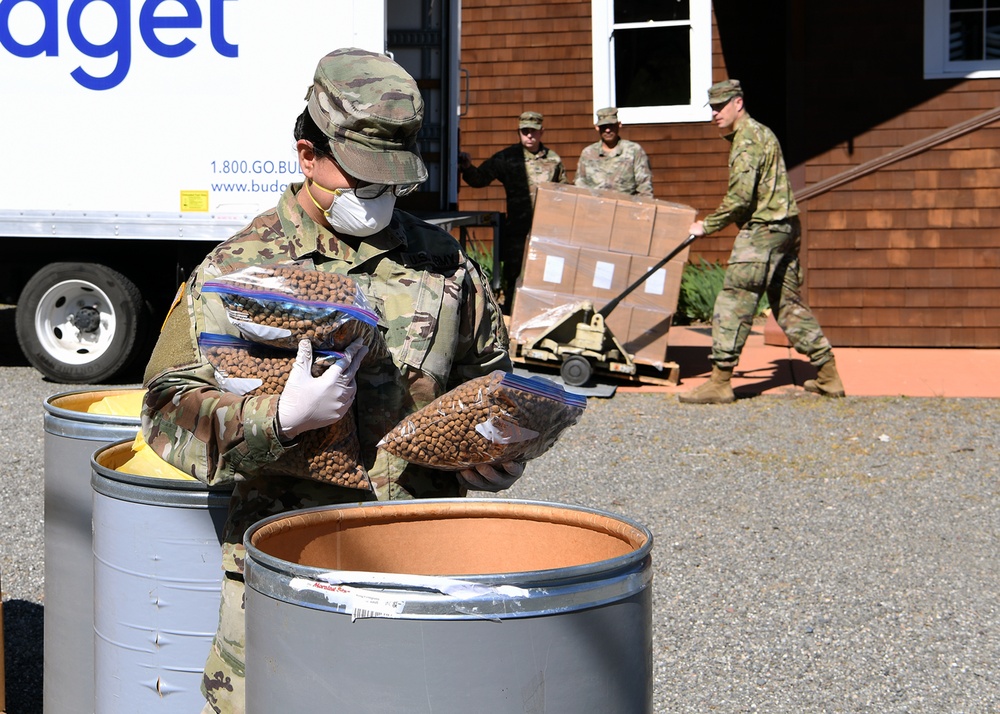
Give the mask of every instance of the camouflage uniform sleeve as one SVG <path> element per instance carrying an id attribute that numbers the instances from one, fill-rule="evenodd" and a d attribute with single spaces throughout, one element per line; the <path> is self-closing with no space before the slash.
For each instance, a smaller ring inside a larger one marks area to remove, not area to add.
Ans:
<path id="1" fill-rule="evenodd" d="M 569 183 L 565 167 L 560 155 L 553 150 L 546 147 L 548 154 L 548 156 L 554 163 L 551 176 L 549 180 L 556 183 Z"/>
<path id="2" fill-rule="evenodd" d="M 727 193 L 722 202 L 715 212 L 703 219 L 703 224 L 706 235 L 720 230 L 731 223 L 742 225 L 749 219 L 753 212 L 753 199 L 756 189 L 758 175 L 756 158 L 751 146 L 741 146 L 735 151 L 730 161 L 729 181 Z"/>
<path id="3" fill-rule="evenodd" d="M 593 150 L 593 146 L 586 146 L 582 152 L 578 162 L 573 184 L 580 187 L 588 188 L 592 187 L 587 175 L 588 163 L 592 160 L 591 157 Z"/>
<path id="4" fill-rule="evenodd" d="M 142 429 L 146 442 L 164 460 L 208 485 L 228 483 L 254 473 L 262 466 L 275 460 L 286 451 L 279 438 L 276 418 L 279 395 L 242 396 L 221 390 L 216 380 L 214 367 L 205 361 L 197 351 L 182 364 L 162 367 L 161 371 L 148 379 L 142 415 Z M 183 319 L 180 314 L 186 313 L 190 339 L 196 344 L 199 323 L 194 314 L 205 315 L 206 308 L 194 300 L 193 291 L 188 291 L 184 304 L 176 305 L 172 318 Z M 200 301 L 206 301 L 208 295 L 200 294 Z"/>
<path id="5" fill-rule="evenodd" d="M 565 184 L 569 183 L 567 172 L 564 165 L 561 160 L 560 160 L 557 166 L 556 171 L 556 175 L 555 182 Z"/>
<path id="6" fill-rule="evenodd" d="M 142 430 L 147 443 L 164 460 L 208 485 L 224 484 L 254 473 L 262 466 L 276 460 L 284 451 L 276 430 L 276 417 L 279 395 L 243 397 L 220 390 L 214 380 L 214 370 L 211 365 L 204 364 L 188 369 L 163 373 L 152 380 L 148 386 L 142 416 Z"/>
<path id="7" fill-rule="evenodd" d="M 653 197 L 652 174 L 648 157 L 646 153 L 640 146 L 636 145 L 637 149 L 634 160 L 634 174 L 636 185 L 636 194 L 645 196 Z"/>
<path id="8" fill-rule="evenodd" d="M 511 372 L 513 368 L 509 353 L 509 338 L 501 312 L 495 298 L 478 266 L 466 257 L 465 299 L 461 307 L 459 338 L 448 387 L 453 388 L 469 380 L 497 370 Z"/>

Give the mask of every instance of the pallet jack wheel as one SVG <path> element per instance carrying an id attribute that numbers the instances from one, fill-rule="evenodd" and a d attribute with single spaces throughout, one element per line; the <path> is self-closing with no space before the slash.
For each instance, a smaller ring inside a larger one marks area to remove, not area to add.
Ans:
<path id="1" fill-rule="evenodd" d="M 561 376 L 565 383 L 572 386 L 582 386 L 588 382 L 592 374 L 592 368 L 590 362 L 585 358 L 578 355 L 569 355 L 565 359 L 561 366 Z"/>

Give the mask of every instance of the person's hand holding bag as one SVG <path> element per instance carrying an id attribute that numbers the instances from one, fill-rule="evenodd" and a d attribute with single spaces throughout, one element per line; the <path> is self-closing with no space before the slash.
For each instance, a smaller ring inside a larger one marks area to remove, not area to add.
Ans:
<path id="1" fill-rule="evenodd" d="M 303 432 L 327 426 L 341 420 L 352 406 L 356 392 L 355 374 L 369 349 L 360 340 L 356 340 L 347 347 L 343 358 L 338 360 L 319 377 L 312 377 L 312 346 L 307 338 L 299 342 L 297 355 L 278 403 L 278 421 L 282 438 L 290 441 Z"/>
<path id="2" fill-rule="evenodd" d="M 458 477 L 461 484 L 472 490 L 496 492 L 510 488 L 523 474 L 525 463 L 516 461 L 508 461 L 496 465 L 480 464 L 458 471 Z"/>

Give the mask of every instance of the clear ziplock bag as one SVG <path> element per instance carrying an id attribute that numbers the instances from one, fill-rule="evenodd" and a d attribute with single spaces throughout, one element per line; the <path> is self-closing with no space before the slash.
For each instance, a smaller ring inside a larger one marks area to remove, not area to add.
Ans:
<path id="1" fill-rule="evenodd" d="M 274 347 L 295 350 L 300 339 L 310 339 L 314 350 L 343 350 L 356 339 L 362 339 L 373 356 L 383 355 L 387 349 L 378 327 L 378 316 L 351 276 L 303 268 L 293 264 L 272 266 L 252 266 L 206 281 L 201 292 L 218 294 L 224 304 L 229 320 L 248 340 Z"/>
<path id="2" fill-rule="evenodd" d="M 326 427 L 305 432 L 278 460 L 268 465 L 269 472 L 310 479 L 351 488 L 370 489 L 370 482 L 362 462 L 354 410 L 349 410 L 342 419 Z M 230 335 L 203 333 L 198 336 L 199 346 L 209 363 L 213 365 L 220 388 L 233 393 L 250 396 L 282 393 L 296 358 L 296 351 L 271 347 Z M 317 377 L 345 355 L 337 351 L 318 352 L 312 368 L 312 376 Z"/>
<path id="3" fill-rule="evenodd" d="M 380 448 L 409 462 L 441 469 L 456 470 L 476 465 L 531 460 L 546 452 L 565 429 L 577 423 L 586 406 L 586 398 L 566 392 L 560 385 L 540 377 L 523 377 L 498 370 L 460 385 L 404 419 L 379 443 Z"/>

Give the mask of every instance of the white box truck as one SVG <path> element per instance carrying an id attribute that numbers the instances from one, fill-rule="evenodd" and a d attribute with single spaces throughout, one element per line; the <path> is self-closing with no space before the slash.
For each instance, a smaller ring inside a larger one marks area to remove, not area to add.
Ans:
<path id="1" fill-rule="evenodd" d="M 0 164 L 0 304 L 15 305 L 16 335 L 27 360 L 49 379 L 67 383 L 96 383 L 139 374 L 173 293 L 211 247 L 244 226 L 256 213 L 274 206 L 287 184 L 301 179 L 291 133 L 318 58 L 337 47 L 352 46 L 391 53 L 416 79 L 426 100 L 425 124 L 418 139 L 431 179 L 400 207 L 424 215 L 452 215 L 457 203 L 458 44 L 459 0 L 0 0 Z"/>

